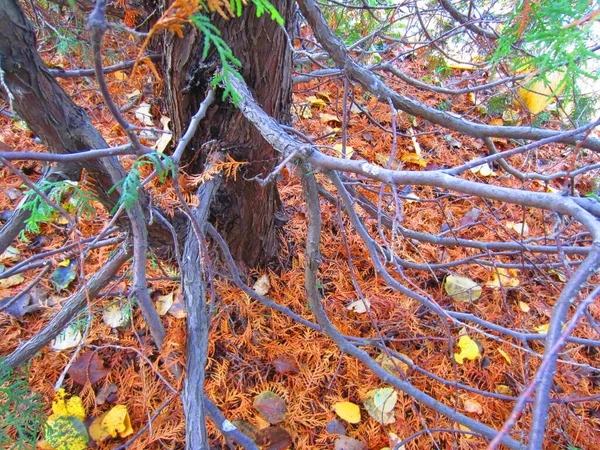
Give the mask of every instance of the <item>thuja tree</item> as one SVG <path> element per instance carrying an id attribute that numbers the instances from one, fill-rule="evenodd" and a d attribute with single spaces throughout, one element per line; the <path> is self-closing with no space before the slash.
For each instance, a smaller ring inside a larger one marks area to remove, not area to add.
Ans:
<path id="1" fill-rule="evenodd" d="M 107 9 L 107 1 L 78 2 L 77 12 L 88 11 L 87 32 L 94 68 L 86 72 L 49 69 L 37 52 L 34 28 L 16 0 L 0 0 L 0 73 L 5 104 L 39 137 L 49 153 L 33 154 L 14 149 L 0 153 L 5 170 L 17 170 L 10 161 L 45 160 L 56 164 L 45 178 L 65 177 L 77 180 L 83 168 L 93 179 L 94 191 L 112 218 L 101 237 L 108 246 L 126 237 L 103 267 L 73 294 L 42 332 L 18 347 L 2 361 L 10 368 L 24 364 L 58 334 L 107 284 L 129 258 L 133 256 L 131 289 L 157 347 L 165 344 L 165 330 L 148 294 L 146 275 L 149 251 L 178 262 L 187 313 L 186 381 L 182 394 L 188 448 L 209 448 L 204 412 L 224 434 L 249 449 L 258 444 L 229 423 L 203 391 L 211 317 L 208 301 L 216 278 L 224 276 L 254 300 L 330 338 L 344 354 L 356 358 L 379 378 L 407 396 L 422 419 L 405 444 L 427 435 L 434 443 L 417 440 L 415 445 L 438 445 L 433 432 L 452 436 L 474 433 L 493 447 L 544 448 L 550 406 L 595 400 L 598 394 L 558 397 L 554 385 L 557 364 L 576 364 L 589 375 L 598 370 L 591 361 L 572 361 L 560 352 L 584 346 L 589 349 L 598 347 L 596 272 L 600 263 L 600 208 L 595 190 L 600 142 L 594 131 L 600 119 L 593 119 L 594 92 L 585 91 L 585 82 L 596 78 L 598 47 L 589 35 L 600 14 L 587 2 L 524 2 L 514 5 L 451 2 L 409 3 L 351 1 L 317 4 L 311 0 L 275 1 L 142 2 L 134 11 L 145 16 L 138 33 L 113 24 L 121 9 Z M 397 306 L 396 314 L 419 317 L 419 324 L 444 343 L 451 370 L 442 378 L 398 353 L 395 336 L 411 340 L 410 329 L 399 331 L 370 315 L 376 336 L 346 336 L 335 327 L 323 301 L 323 220 L 341 235 L 352 286 L 368 311 L 348 241 L 359 241 L 375 279 L 409 302 Z M 105 80 L 105 72 L 134 66 L 127 61 L 113 69 L 102 66 L 106 36 L 113 33 L 141 34 L 140 50 L 161 80 L 158 104 L 172 120 L 173 146 L 160 155 L 140 141 L 141 131 L 121 113 Z M 278 176 L 289 169 L 301 180 L 306 221 L 303 254 L 305 311 L 296 313 L 249 287 L 246 272 L 254 266 L 278 266 L 279 230 L 285 219 L 277 190 Z M 468 335 L 507 343 L 533 361 L 512 389 L 499 392 L 460 380 L 457 374 L 462 352 L 454 356 L 455 344 L 475 347 Z M 315 81 L 339 86 L 339 147 L 335 149 L 291 126 L 291 84 L 314 87 Z M 487 273 L 507 310 L 521 278 L 541 279 L 518 288 L 524 296 L 533 296 L 540 285 L 554 288 L 557 299 L 545 306 L 552 318 L 543 334 L 526 331 L 500 314 L 491 318 L 479 313 L 477 303 L 482 289 L 469 273 Z M 87 115 L 56 82 L 57 77 L 92 75 L 110 112 L 129 143 L 112 149 Z M 465 391 L 508 404 L 499 429 L 461 412 L 456 398 Z M 382 132 L 385 153 L 352 152 L 352 115 L 361 113 Z M 21 208 L 2 229 L 0 244 L 8 246 L 31 218 L 31 209 Z M 155 177 L 166 179 L 179 204 L 171 219 L 162 209 L 158 191 L 149 189 Z M 420 389 L 410 376 L 415 373 L 454 390 L 456 399 L 435 398 L 433 388 Z M 63 213 L 71 227 L 76 223 L 46 192 L 48 184 L 34 185 L 28 202 L 40 197 Z M 201 180 L 192 200 L 184 195 L 178 180 L 183 173 Z M 373 357 L 381 353 L 408 366 L 409 374 L 384 368 Z M 428 65 L 425 77 L 407 72 L 401 62 L 416 59 Z M 429 426 L 420 406 L 447 421 L 442 429 Z M 4 278 L 32 268 L 25 262 L 0 274 Z M 468 161 L 462 141 L 480 152 Z M 435 107 L 424 100 L 430 95 L 446 98 Z M 441 151 L 429 143 L 442 136 L 447 144 Z M 528 230 L 528 217 L 540 217 L 535 230 Z M 457 79 L 456 71 L 466 69 L 474 73 Z M 442 226 L 422 225 L 434 216 Z M 566 428 L 562 433 L 567 444 L 574 438 Z M 138 157 L 127 172 L 122 162 Z M 542 340 L 544 351 L 529 344 Z M 13 301 L 28 292 L 15 291 Z M 428 165 L 443 150 L 445 156 Z"/>

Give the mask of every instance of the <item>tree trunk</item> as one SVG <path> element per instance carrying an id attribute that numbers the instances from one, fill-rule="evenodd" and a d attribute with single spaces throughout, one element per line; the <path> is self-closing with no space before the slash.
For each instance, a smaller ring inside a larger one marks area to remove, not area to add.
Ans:
<path id="1" fill-rule="evenodd" d="M 19 115 L 42 141 L 50 153 L 74 153 L 85 150 L 109 147 L 103 137 L 93 126 L 86 112 L 75 104 L 71 98 L 48 72 L 36 49 L 36 39 L 33 29 L 16 0 L 0 0 L 0 91 L 15 113 Z M 118 192 L 108 193 L 113 183 L 105 164 L 112 164 L 124 175 L 116 158 L 105 158 L 104 161 L 89 161 L 71 164 L 80 168 L 85 167 L 95 180 L 99 198 L 109 210 L 115 205 L 118 199 Z"/>
<path id="2" fill-rule="evenodd" d="M 210 109 L 188 148 L 186 158 L 191 163 L 187 169 L 189 173 L 201 173 L 208 152 L 212 149 L 227 152 L 234 160 L 249 162 L 237 175 L 237 180 L 225 180 L 211 211 L 211 220 L 227 240 L 234 258 L 244 268 L 275 263 L 279 247 L 277 228 L 280 223 L 280 201 L 275 182 L 262 188 L 257 182 L 248 180 L 258 175 L 266 176 L 276 165 L 278 154 L 243 117 L 230 102 L 218 100 Z M 283 29 L 266 14 L 257 19 L 254 5 L 247 5 L 241 17 L 226 21 L 216 16 L 213 21 L 234 54 L 243 64 L 241 73 L 259 104 L 277 121 L 288 122 L 291 99 L 291 45 Z M 193 26 L 185 31 L 183 39 L 169 33 L 163 40 L 166 91 L 165 104 L 173 123 L 176 138 L 180 137 L 201 102 L 213 76 L 218 57 L 212 50 L 206 59 L 202 61 L 203 37 Z M 285 20 L 286 28 L 290 28 L 295 3 L 284 0 L 271 1 Z"/>

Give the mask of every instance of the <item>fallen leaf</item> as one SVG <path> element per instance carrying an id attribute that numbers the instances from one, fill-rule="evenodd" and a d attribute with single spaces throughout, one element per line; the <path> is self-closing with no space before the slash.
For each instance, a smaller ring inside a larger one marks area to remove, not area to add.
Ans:
<path id="1" fill-rule="evenodd" d="M 18 295 L 17 298 L 11 297 L 0 300 L 0 310 L 16 318 L 20 318 L 27 314 L 43 309 L 48 296 L 45 288 L 41 285 L 37 285 L 26 294 Z M 9 303 L 11 306 L 6 307 Z"/>
<path id="2" fill-rule="evenodd" d="M 110 327 L 115 329 L 119 328 L 123 328 L 127 327 L 130 323 L 131 318 L 131 314 L 130 307 L 128 303 L 119 301 L 110 305 L 103 311 L 102 318 L 104 323 Z"/>
<path id="3" fill-rule="evenodd" d="M 320 113 L 319 116 L 322 122 L 334 127 L 340 127 L 342 124 L 342 122 L 337 116 L 326 113 Z"/>
<path id="4" fill-rule="evenodd" d="M 534 76 L 529 76 L 524 83 L 524 87 L 518 88 L 518 94 L 532 114 L 538 114 L 544 110 L 548 105 L 554 102 L 555 96 L 560 95 L 565 86 L 565 82 L 561 84 L 565 74 L 559 71 L 544 74 L 546 79 L 540 79 L 529 86 Z"/>
<path id="5" fill-rule="evenodd" d="M 271 424 L 275 424 L 285 420 L 287 409 L 285 401 L 275 393 L 271 391 L 263 391 L 254 400 L 253 404 L 255 408 L 264 419 Z"/>
<path id="6" fill-rule="evenodd" d="M 402 154 L 400 158 L 401 162 L 405 163 L 418 165 L 422 167 L 426 167 L 427 166 L 427 162 L 423 157 L 416 153 L 410 153 L 406 154 Z"/>
<path id="7" fill-rule="evenodd" d="M 137 120 L 141 122 L 144 126 L 148 126 L 150 127 L 154 126 L 152 118 L 151 108 L 150 104 L 146 103 L 142 103 L 135 111 L 135 116 Z"/>
<path id="8" fill-rule="evenodd" d="M 299 367 L 297 362 L 295 358 L 288 354 L 286 355 L 280 355 L 273 361 L 276 371 L 281 374 L 299 374 Z"/>
<path id="9" fill-rule="evenodd" d="M 362 134 L 362 138 L 367 142 L 369 143 L 373 143 L 375 140 L 374 136 L 372 132 L 366 132 Z"/>
<path id="10" fill-rule="evenodd" d="M 345 158 L 350 159 L 354 153 L 354 151 L 353 147 L 347 145 L 345 148 L 345 152 L 343 152 L 343 147 L 341 143 L 333 145 L 333 148 L 336 156 Z"/>
<path id="11" fill-rule="evenodd" d="M 117 399 L 116 392 L 117 394 L 118 389 L 117 385 L 113 383 L 109 383 L 104 385 L 96 395 L 96 405 L 100 406 L 106 402 L 114 403 Z"/>
<path id="12" fill-rule="evenodd" d="M 495 392 L 504 395 L 511 395 L 513 394 L 512 389 L 508 386 L 501 384 L 495 386 Z"/>
<path id="13" fill-rule="evenodd" d="M 51 347 L 52 350 L 59 351 L 68 349 L 73 348 L 78 346 L 82 339 L 82 334 L 80 326 L 78 323 L 72 323 L 60 332 L 52 342 Z"/>
<path id="14" fill-rule="evenodd" d="M 76 417 L 70 416 L 65 417 L 62 416 L 58 417 L 48 418 L 44 427 L 44 433 L 45 441 L 49 446 L 55 450 L 84 450 L 88 448 L 88 442 L 89 438 L 87 430 L 83 422 Z"/>
<path id="15" fill-rule="evenodd" d="M 507 362 L 509 365 L 512 364 L 512 361 L 509 355 L 502 349 L 498 348 L 497 350 L 503 357 Z"/>
<path id="16" fill-rule="evenodd" d="M 123 71 L 116 71 L 112 73 L 112 76 L 116 79 L 120 81 L 126 81 L 128 78 L 128 74 Z"/>
<path id="17" fill-rule="evenodd" d="M 291 437 L 287 431 L 280 427 L 268 427 L 260 430 L 256 433 L 256 444 L 260 445 L 262 450 L 283 450 L 287 448 L 291 445 Z"/>
<path id="18" fill-rule="evenodd" d="M 308 96 L 307 98 L 306 96 L 306 101 L 308 101 L 310 103 L 311 107 L 322 107 L 326 106 L 326 102 L 322 99 L 318 98 L 315 96 Z"/>
<path id="19" fill-rule="evenodd" d="M 402 360 L 395 356 L 389 356 L 385 353 L 381 353 L 375 360 L 384 370 L 392 375 L 396 376 L 400 375 L 402 371 L 406 373 L 409 369 L 409 365 L 403 362 Z M 408 361 L 413 364 L 415 363 L 411 358 L 401 353 L 400 352 L 400 356 Z"/>
<path id="20" fill-rule="evenodd" d="M 471 360 L 473 360 L 481 356 L 480 349 L 476 341 L 472 339 L 469 336 L 465 335 L 460 337 L 457 344 L 460 349 L 460 353 L 454 353 L 454 358 L 458 364 L 463 364 L 465 358 Z"/>
<path id="21" fill-rule="evenodd" d="M 478 174 L 483 177 L 495 176 L 496 174 L 488 163 L 485 163 L 472 168 L 471 167 L 470 171 L 475 174 L 479 173 Z"/>
<path id="22" fill-rule="evenodd" d="M 118 436 L 122 438 L 133 434 L 130 418 L 127 409 L 125 405 L 116 405 L 110 410 L 104 413 L 93 421 L 89 429 L 90 437 L 95 441 L 99 443 L 110 437 L 114 438 Z"/>
<path id="23" fill-rule="evenodd" d="M 257 429 L 250 423 L 247 421 L 239 419 L 236 419 L 232 421 L 233 426 L 235 426 L 240 432 L 254 440 L 256 440 Z"/>
<path id="24" fill-rule="evenodd" d="M 263 296 L 267 294 L 271 287 L 270 281 L 268 275 L 264 274 L 262 276 L 258 278 L 256 282 L 254 283 L 253 290 L 257 292 L 259 295 L 263 295 Z"/>
<path id="25" fill-rule="evenodd" d="M 317 91 L 319 92 L 316 92 L 316 97 L 317 97 L 322 100 L 326 101 L 330 103 L 332 102 L 331 94 L 326 92 L 321 91 Z"/>
<path id="26" fill-rule="evenodd" d="M 346 433 L 345 427 L 343 425 L 338 419 L 332 419 L 331 421 L 326 424 L 325 430 L 330 434 L 345 435 Z"/>
<path id="27" fill-rule="evenodd" d="M 535 328 L 536 332 L 540 334 L 548 334 L 549 324 L 548 322 L 547 324 L 543 324 Z"/>
<path id="28" fill-rule="evenodd" d="M 24 277 L 20 274 L 16 274 L 6 278 L 0 279 L 0 289 L 6 289 L 20 284 L 24 282 Z"/>
<path id="29" fill-rule="evenodd" d="M 366 298 L 364 299 L 360 299 L 352 302 L 346 306 L 346 310 L 353 311 L 360 314 L 361 313 L 365 313 L 369 311 L 371 306 L 370 301 Z"/>
<path id="30" fill-rule="evenodd" d="M 0 256 L 0 260 L 1 262 L 10 261 L 14 261 L 18 259 L 20 255 L 20 251 L 16 248 L 12 246 L 10 246 L 6 248 L 6 249 Z"/>
<path id="31" fill-rule="evenodd" d="M 88 352 L 78 357 L 71 366 L 68 371 L 68 373 L 75 382 L 83 386 L 89 383 L 94 384 L 103 378 L 110 372 L 104 365 L 103 361 L 96 352 Z"/>
<path id="32" fill-rule="evenodd" d="M 384 425 L 394 423 L 396 420 L 394 412 L 394 408 L 397 401 L 397 393 L 391 388 L 378 388 L 368 392 L 364 401 L 363 404 L 370 416 L 378 422 Z"/>
<path id="33" fill-rule="evenodd" d="M 333 409 L 338 416 L 342 419 L 352 424 L 356 424 L 360 422 L 361 418 L 360 410 L 359 406 L 351 402 L 338 402 L 333 405 Z"/>
<path id="34" fill-rule="evenodd" d="M 55 399 L 52 403 L 52 408 L 53 414 L 49 417 L 75 417 L 81 420 L 85 419 L 86 415 L 81 398 L 67 393 L 64 388 L 60 388 L 55 395 Z"/>
<path id="35" fill-rule="evenodd" d="M 519 286 L 520 282 L 518 275 L 518 271 L 515 269 L 497 268 L 493 273 L 493 277 L 491 282 L 486 283 L 486 285 L 495 289 L 499 289 L 502 287 L 506 288 Z"/>
<path id="36" fill-rule="evenodd" d="M 444 137 L 444 138 L 448 143 L 451 147 L 456 148 L 461 148 L 463 144 L 450 134 L 446 134 L 442 136 Z"/>
<path id="37" fill-rule="evenodd" d="M 461 226 L 464 226 L 471 225 L 477 222 L 481 214 L 481 210 L 477 208 L 473 208 L 467 212 L 461 219 L 460 222 Z"/>
<path id="38" fill-rule="evenodd" d="M 169 132 L 165 133 L 160 133 L 160 137 L 159 138 L 153 146 L 152 148 L 156 150 L 159 153 L 164 153 L 164 151 L 168 146 L 172 140 L 173 134 Z"/>
<path id="39" fill-rule="evenodd" d="M 454 301 L 463 302 L 472 302 L 476 300 L 481 296 L 482 288 L 474 281 L 469 278 L 452 274 L 446 277 L 445 284 L 445 289 L 448 295 L 451 296 Z"/>
<path id="40" fill-rule="evenodd" d="M 481 404 L 477 401 L 468 399 L 464 401 L 464 407 L 465 411 L 472 413 L 478 414 L 482 414 L 483 413 L 483 409 Z"/>
<path id="41" fill-rule="evenodd" d="M 378 163 L 384 167 L 388 168 L 388 167 L 392 170 L 398 170 L 401 164 L 402 163 L 395 159 L 392 160 L 391 166 L 389 165 L 390 157 L 391 156 L 381 153 L 376 153 L 375 155 L 375 159 Z"/>
<path id="42" fill-rule="evenodd" d="M 522 301 L 519 301 L 518 304 L 519 308 L 524 312 L 526 313 L 530 312 L 530 308 L 529 304 L 526 303 Z"/>
<path id="43" fill-rule="evenodd" d="M 334 443 L 334 450 L 365 450 L 367 449 L 366 445 L 362 442 L 356 439 L 350 437 L 344 436 L 339 436 Z"/>
<path id="44" fill-rule="evenodd" d="M 525 222 L 516 222 L 507 221 L 506 224 L 507 228 L 512 229 L 518 234 L 521 236 L 526 237 L 529 235 L 529 227 L 527 223 Z"/>
<path id="45" fill-rule="evenodd" d="M 173 291 L 168 294 L 164 295 L 158 297 L 155 303 L 156 308 L 157 312 L 160 316 L 164 316 L 170 309 L 174 302 L 174 297 L 175 291 Z"/>
<path id="46" fill-rule="evenodd" d="M 77 276 L 77 264 L 75 260 L 66 260 L 58 264 L 59 267 L 53 271 L 50 278 L 55 287 L 56 290 L 60 292 L 68 288 L 70 284 Z"/>
<path id="47" fill-rule="evenodd" d="M 172 305 L 169 310 L 169 314 L 176 318 L 181 319 L 187 317 L 187 312 L 185 306 L 183 302 L 183 297 L 179 291 Z"/>

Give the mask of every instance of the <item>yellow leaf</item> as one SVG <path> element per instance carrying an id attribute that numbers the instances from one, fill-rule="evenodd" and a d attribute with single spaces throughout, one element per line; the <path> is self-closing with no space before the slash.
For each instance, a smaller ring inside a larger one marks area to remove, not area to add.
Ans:
<path id="1" fill-rule="evenodd" d="M 493 272 L 493 278 L 491 282 L 485 284 L 493 288 L 498 289 L 502 286 L 503 287 L 515 287 L 519 286 L 520 282 L 518 278 L 518 273 L 516 269 L 499 268 Z"/>
<path id="2" fill-rule="evenodd" d="M 67 259 L 65 260 L 64 260 L 57 264 L 58 266 L 63 267 L 68 267 L 70 265 L 70 261 L 71 260 Z"/>
<path id="3" fill-rule="evenodd" d="M 555 96 L 560 95 L 565 86 L 565 82 L 558 88 L 564 77 L 564 73 L 557 71 L 546 75 L 546 80 L 541 79 L 530 85 L 528 85 L 534 77 L 530 76 L 525 82 L 525 87 L 519 88 L 518 93 L 525 104 L 532 114 L 538 114 L 543 111 L 546 107 L 554 101 Z"/>
<path id="4" fill-rule="evenodd" d="M 536 332 L 540 334 L 547 334 L 548 332 L 549 326 L 548 322 L 547 324 L 543 324 L 535 328 Z"/>
<path id="5" fill-rule="evenodd" d="M 483 411 L 482 406 L 479 402 L 469 399 L 464 401 L 464 410 L 471 413 L 482 414 Z"/>
<path id="6" fill-rule="evenodd" d="M 427 166 L 427 162 L 426 161 L 423 157 L 416 153 L 409 153 L 407 154 L 403 154 L 400 159 L 402 162 L 412 164 L 418 165 L 422 167 L 426 167 Z"/>
<path id="7" fill-rule="evenodd" d="M 314 96 L 310 96 L 305 99 L 310 103 L 311 107 L 315 107 L 326 106 L 326 102 L 325 101 Z"/>
<path id="8" fill-rule="evenodd" d="M 523 312 L 527 313 L 529 312 L 531 308 L 530 308 L 529 304 L 526 303 L 522 301 L 519 301 L 518 303 L 519 307 Z"/>
<path id="9" fill-rule="evenodd" d="M 495 392 L 500 394 L 507 395 L 512 395 L 512 391 L 511 388 L 505 385 L 500 384 L 495 386 Z"/>
<path id="10" fill-rule="evenodd" d="M 471 432 L 472 430 L 469 428 L 461 424 L 458 424 L 458 428 L 463 431 Z M 475 437 L 471 434 L 466 434 L 466 433 L 462 435 L 464 439 L 466 439 L 470 440 L 474 438 Z"/>
<path id="11" fill-rule="evenodd" d="M 566 277 L 564 273 L 560 271 L 558 271 L 554 269 L 550 269 L 549 272 L 551 274 L 556 275 L 558 279 L 562 282 L 566 282 Z"/>
<path id="12" fill-rule="evenodd" d="M 463 336 L 459 338 L 457 346 L 461 349 L 459 353 L 454 353 L 454 357 L 457 363 L 462 364 L 465 358 L 471 360 L 473 360 L 480 357 L 480 350 L 478 344 L 472 339 L 468 336 Z"/>
<path id="13" fill-rule="evenodd" d="M 320 113 L 319 115 L 322 122 L 329 124 L 332 126 L 341 126 L 342 124 L 341 120 L 337 118 L 337 116 L 325 113 Z"/>
<path id="14" fill-rule="evenodd" d="M 512 361 L 509 355 L 503 350 L 499 348 L 497 350 L 504 358 L 508 363 L 509 365 L 512 364 Z"/>
<path id="15" fill-rule="evenodd" d="M 503 126 L 504 124 L 504 122 L 502 118 L 495 118 L 490 121 L 490 125 L 497 126 Z"/>
<path id="16" fill-rule="evenodd" d="M 338 416 L 349 423 L 356 424 L 360 422 L 361 418 L 360 410 L 359 406 L 351 402 L 339 402 L 334 404 L 333 409 Z"/>
<path id="17" fill-rule="evenodd" d="M 112 74 L 117 80 L 121 81 L 125 81 L 128 79 L 128 75 L 125 72 L 121 71 L 117 71 L 112 73 Z"/>
<path id="18" fill-rule="evenodd" d="M 472 302 L 476 300 L 481 296 L 482 288 L 475 282 L 469 278 L 452 274 L 446 277 L 445 284 L 445 289 L 448 295 L 452 297 L 454 301 L 463 302 Z"/>
<path id="19" fill-rule="evenodd" d="M 81 420 L 85 419 L 86 415 L 81 398 L 77 396 L 72 396 L 66 392 L 64 388 L 60 388 L 56 394 L 55 400 L 53 401 L 52 406 L 53 413 L 49 418 L 66 417 L 75 417 Z"/>
<path id="20" fill-rule="evenodd" d="M 456 62 L 451 60 L 449 60 L 446 65 L 448 68 L 462 70 L 479 70 L 479 67 L 473 64 Z"/>
<path id="21" fill-rule="evenodd" d="M 352 156 L 354 152 L 353 147 L 347 145 L 345 148 L 345 153 L 343 156 L 342 152 L 343 148 L 341 143 L 340 143 L 333 145 L 334 151 L 335 149 L 336 156 L 343 157 L 350 159 Z"/>
<path id="22" fill-rule="evenodd" d="M 95 441 L 99 442 L 109 437 L 117 437 L 117 435 L 122 438 L 133 434 L 133 430 L 131 426 L 130 418 L 125 405 L 117 405 L 109 411 L 96 418 L 90 427 L 90 435 Z"/>
<path id="23" fill-rule="evenodd" d="M 328 102 L 330 102 L 332 101 L 331 96 L 329 93 L 320 91 L 316 93 L 316 97 L 317 97 Z"/>
<path id="24" fill-rule="evenodd" d="M 46 422 L 44 429 L 45 441 L 47 445 L 56 450 L 84 450 L 88 448 L 88 442 L 89 438 L 88 433 L 84 424 L 80 419 L 74 416 L 62 416 L 58 417 L 52 416 Z"/>
<path id="25" fill-rule="evenodd" d="M 88 430 L 91 439 L 98 443 L 99 443 L 108 438 L 112 436 L 109 432 L 102 427 L 102 421 L 108 413 L 107 411 L 95 419 L 90 426 Z"/>

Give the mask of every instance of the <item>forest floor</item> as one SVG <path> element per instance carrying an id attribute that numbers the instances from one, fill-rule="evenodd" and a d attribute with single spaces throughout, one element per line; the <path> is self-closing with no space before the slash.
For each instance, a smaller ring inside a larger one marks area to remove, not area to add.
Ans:
<path id="1" fill-rule="evenodd" d="M 205 392 L 231 421 L 260 430 L 270 426 L 254 407 L 257 395 L 271 390 L 286 402 L 286 419 L 276 425 L 286 433 L 267 435 L 273 449 L 290 441 L 293 449 L 332 448 L 340 433 L 358 439 L 370 449 L 393 448 L 396 443 L 428 427 L 434 434 L 417 436 L 404 446 L 408 449 L 433 448 L 432 438 L 440 448 L 483 448 L 483 442 L 470 434 L 435 433 L 439 430 L 459 427 L 398 391 L 393 423 L 381 424 L 367 413 L 362 405 L 370 390 L 387 387 L 358 361 L 340 352 L 330 339 L 251 299 L 228 281 L 227 270 L 214 263 L 215 281 Z M 451 327 L 454 339 L 468 333 L 478 344 L 479 353 L 475 359 L 456 362 L 457 348 L 449 346 L 445 326 L 413 300 L 391 290 L 375 272 L 366 249 L 334 204 L 322 200 L 324 226 L 320 280 L 324 306 L 333 323 L 347 336 L 376 339 L 383 335 L 393 348 L 422 369 L 451 383 L 444 384 L 373 348 L 367 350 L 380 362 L 435 398 L 492 427 L 500 428 L 510 413 L 514 403 L 498 397 L 518 395 L 539 365 L 543 344 L 531 341 L 527 348 L 516 339 Z M 183 448 L 184 416 L 177 392 L 183 383 L 171 370 L 178 362 L 185 366 L 186 322 L 182 309 L 178 268 L 173 261 L 151 256 L 148 263 L 149 282 L 168 335 L 159 353 L 150 342 L 140 312 L 135 308 L 130 324 L 115 329 L 107 323 L 129 306 L 130 275 L 125 270 L 101 297 L 89 301 L 89 311 L 79 319 L 83 338 L 67 350 L 44 349 L 30 362 L 29 382 L 33 391 L 42 394 L 45 415 L 50 414 L 57 380 L 67 371 L 61 387 L 81 399 L 89 422 L 116 404 L 126 405 L 134 433 L 152 421 L 129 449 Z M 356 105 L 346 110 L 347 124 L 343 124 L 342 81 L 300 83 L 294 86 L 294 125 L 332 154 L 342 154 L 342 127 L 347 126 L 345 156 L 417 171 L 457 165 L 485 154 L 478 140 L 441 130 L 425 121 L 394 112 L 357 88 L 350 88 Z M 568 275 L 561 267 L 551 271 L 505 271 L 501 285 L 494 267 L 464 264 L 451 271 L 404 270 L 401 281 L 428 295 L 445 308 L 473 314 L 510 329 L 544 333 L 555 301 Z M 109 213 L 96 203 L 94 216 L 80 217 L 74 231 L 58 219 L 40 225 L 39 233 L 28 232 L 15 243 L 13 254 L 0 256 L 4 271 L 23 261 L 52 260 L 51 271 L 62 267 L 75 280 L 62 290 L 48 276 L 40 282 L 35 294 L 41 309 L 21 315 L 0 313 L 0 355 L 6 355 L 42 329 L 84 278 L 97 271 L 108 260 L 111 246 L 91 251 L 82 262 L 77 250 L 49 255 L 49 251 L 95 236 L 109 220 Z M 532 237 L 549 235 L 552 218 L 520 207 L 486 202 L 470 197 L 445 201 L 435 188 L 404 189 L 403 226 L 413 230 L 453 234 L 466 239 L 518 242 L 521 233 Z M 600 372 L 590 372 L 587 366 L 600 367 L 600 352 L 595 348 L 568 344 L 557 374 L 547 442 L 549 449 L 600 449 L 600 408 L 597 400 L 565 404 L 565 399 L 600 395 Z M 307 219 L 300 180 L 291 167 L 283 171 L 278 183 L 287 223 L 281 230 L 281 267 L 249 273 L 250 286 L 260 279 L 269 298 L 314 322 L 304 291 L 304 253 Z M 390 80 L 391 86 L 430 105 L 480 122 L 502 124 L 504 111 L 490 111 L 489 101 L 497 92 L 452 96 L 430 93 Z M 90 79 L 68 79 L 60 83 L 89 114 L 112 146 L 125 142 Z M 449 68 L 443 78 L 435 74 L 426 54 L 396 63 L 412 77 L 462 87 L 487 80 L 488 72 Z M 456 261 L 475 256 L 475 250 L 441 247 L 399 239 L 395 251 L 405 259 L 422 265 Z M 0 115 L 0 140 L 13 149 L 45 151 L 22 122 Z M 155 77 L 145 65 L 133 80 L 123 71 L 108 76 L 115 100 L 121 105 Z M 482 286 L 482 296 L 475 302 L 458 302 L 445 292 L 445 277 L 453 273 L 467 277 Z M 519 156 L 511 161 L 523 170 L 561 170 L 569 167 L 569 158 L 555 159 L 556 148 L 541 147 L 535 160 Z M 562 184 L 520 183 L 494 165 L 493 172 L 470 173 L 465 176 L 492 184 L 542 191 L 563 189 Z M 13 211 L 25 191 L 22 180 L 5 168 L 0 169 L 0 211 Z M 174 213 L 179 207 L 168 182 L 149 186 L 165 211 Z M 81 54 L 42 53 L 55 67 L 87 66 Z M 40 266 L 0 288 L 0 299 L 14 295 L 37 276 Z M 344 422 L 333 409 L 338 401 L 359 404 L 362 414 L 357 423 Z M 14 164 L 33 181 L 43 172 L 42 164 L 22 161 Z M 389 200 L 376 185 L 364 194 L 386 211 Z M 99 443 L 97 448 L 114 449 L 125 443 L 132 435 Z M 399 129 L 396 155 L 391 155 L 393 135 L 385 131 L 394 121 Z M 216 449 L 226 446 L 219 432 L 209 423 L 210 435 Z M 182 173 L 179 180 L 189 195 L 198 181 Z M 535 121 L 518 106 L 511 106 L 520 122 Z M 515 435 L 528 430 L 529 414 L 515 426 Z M 453 386 L 454 381 L 491 394 L 486 396 Z M 583 325 L 575 334 L 580 337 L 595 336 L 594 330 Z M 377 231 L 377 221 L 361 210 L 368 228 Z M 560 127 L 559 119 L 549 114 L 544 126 Z M 511 148 L 512 142 L 497 139 L 498 150 Z M 593 317 L 600 321 L 600 304 L 589 308 Z M 152 110 L 152 122 L 160 127 L 161 112 Z M 128 113 L 132 123 L 137 121 L 138 105 Z M 85 364 L 72 364 L 73 347 L 80 351 L 74 359 Z M 575 224 L 567 231 L 573 235 L 581 231 Z M 84 381 L 92 375 L 100 377 L 94 384 Z M 590 186 L 576 186 L 584 194 Z"/>

